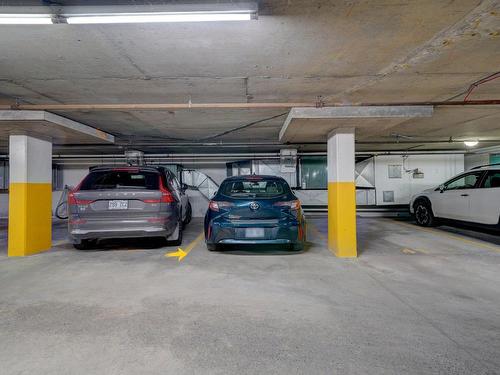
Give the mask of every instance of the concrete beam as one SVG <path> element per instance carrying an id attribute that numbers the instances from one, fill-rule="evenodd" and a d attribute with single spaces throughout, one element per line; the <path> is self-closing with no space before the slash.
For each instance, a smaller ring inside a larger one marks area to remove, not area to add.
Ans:
<path id="1" fill-rule="evenodd" d="M 404 118 L 427 117 L 432 117 L 434 109 L 433 106 L 421 105 L 423 106 L 356 106 L 334 107 L 311 108 L 307 107 L 300 107 L 292 108 L 289 113 L 279 134 L 279 140 L 282 140 L 291 122 L 295 119 L 360 119 L 383 118 Z"/>
<path id="2" fill-rule="evenodd" d="M 58 133 L 62 134 L 69 139 L 74 138 L 70 143 L 78 143 L 79 136 L 84 135 L 88 138 L 106 142 L 114 143 L 115 139 L 113 135 L 102 131 L 81 123 L 46 111 L 5 110 L 0 110 L 0 135 L 5 125 L 8 129 L 9 134 L 17 133 L 24 134 L 34 132 L 39 136 L 43 135 L 47 137 L 51 137 L 51 129 L 57 129 Z M 32 129 L 36 129 L 36 125 L 44 125 L 46 126 L 39 126 L 39 131 Z"/>

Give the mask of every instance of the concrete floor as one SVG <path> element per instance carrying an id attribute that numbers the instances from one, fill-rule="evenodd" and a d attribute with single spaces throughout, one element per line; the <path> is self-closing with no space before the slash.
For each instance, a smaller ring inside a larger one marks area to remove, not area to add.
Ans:
<path id="1" fill-rule="evenodd" d="M 190 254 L 180 263 L 163 255 L 176 249 L 160 247 L 141 241 L 129 243 L 109 243 L 103 251 L 75 251 L 64 240 L 65 228 L 55 225 L 55 246 L 50 252 L 26 258 L 7 258 L 5 254 L 5 227 L 0 238 L 0 361 L 2 374 L 268 374 L 491 374 L 500 373 L 500 238 L 489 234 L 454 228 L 421 229 L 408 222 L 378 218 L 358 218 L 360 257 L 356 260 L 337 260 L 325 247 L 326 218 L 318 217 L 309 219 L 311 246 L 302 254 L 289 254 L 271 249 L 209 253 L 201 242 L 196 244 Z M 184 249 L 201 231 L 201 220 L 195 220 L 185 233 Z"/>

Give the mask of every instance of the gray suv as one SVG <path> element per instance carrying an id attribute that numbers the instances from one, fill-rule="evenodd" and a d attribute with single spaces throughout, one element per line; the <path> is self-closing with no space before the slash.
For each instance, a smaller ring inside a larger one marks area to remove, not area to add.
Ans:
<path id="1" fill-rule="evenodd" d="M 181 186 L 175 175 L 169 170 L 162 167 L 139 167 L 93 167 L 83 181 L 68 194 L 68 204 L 69 216 L 68 225 L 70 238 L 76 249 L 87 249 L 100 239 L 147 237 L 163 237 L 172 245 L 180 245 L 182 241 L 182 235 L 183 227 L 190 222 L 192 212 L 188 197 L 185 192 L 186 185 Z"/>

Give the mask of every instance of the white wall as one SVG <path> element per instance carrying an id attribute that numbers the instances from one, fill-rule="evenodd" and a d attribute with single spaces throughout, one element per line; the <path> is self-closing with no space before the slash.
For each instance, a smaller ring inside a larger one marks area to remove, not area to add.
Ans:
<path id="1" fill-rule="evenodd" d="M 74 187 L 80 183 L 82 179 L 86 176 L 89 170 L 88 168 L 84 167 L 76 167 L 64 166 L 63 168 L 62 166 L 63 185 L 68 185 Z"/>
<path id="2" fill-rule="evenodd" d="M 327 205 L 328 201 L 328 192 L 325 188 L 325 190 L 293 190 L 298 199 L 301 201 L 302 205 Z"/>
<path id="3" fill-rule="evenodd" d="M 375 173 L 376 205 L 408 204 L 411 196 L 425 189 L 437 186 L 452 177 L 464 171 L 464 155 L 434 154 L 432 155 L 410 155 L 406 157 L 398 155 L 383 155 L 375 157 Z M 403 165 L 402 178 L 388 178 L 388 165 Z M 383 191 L 394 191 L 394 202 L 383 202 Z M 425 174 L 423 178 L 414 178 L 412 173 L 408 171 L 417 169 Z"/>
<path id="4" fill-rule="evenodd" d="M 490 154 L 486 153 L 484 154 L 466 154 L 464 157 L 464 167 L 466 171 L 477 166 L 486 165 L 490 163 Z"/>
<path id="5" fill-rule="evenodd" d="M 281 172 L 280 167 L 280 160 L 276 159 L 268 159 L 264 160 L 260 160 L 256 163 L 253 164 L 256 169 L 255 173 L 263 175 L 274 175 L 279 176 L 285 179 L 291 187 L 295 187 L 297 183 L 296 178 L 296 172 Z"/>

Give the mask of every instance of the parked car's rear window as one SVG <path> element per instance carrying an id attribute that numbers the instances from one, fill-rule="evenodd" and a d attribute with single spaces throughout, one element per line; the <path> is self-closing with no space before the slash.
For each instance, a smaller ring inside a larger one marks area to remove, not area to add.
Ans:
<path id="1" fill-rule="evenodd" d="M 271 198 L 283 195 L 289 193 L 289 187 L 285 181 L 276 179 L 263 179 L 257 180 L 237 180 L 227 181 L 222 184 L 220 191 L 223 195 L 235 198 Z"/>
<path id="2" fill-rule="evenodd" d="M 500 188 L 500 171 L 488 171 L 485 180 L 484 178 L 483 187 L 486 188 Z"/>
<path id="3" fill-rule="evenodd" d="M 118 189 L 134 189 L 159 190 L 159 174 L 154 172 L 134 171 L 96 171 L 90 173 L 84 180 L 79 190 L 95 190 Z"/>

